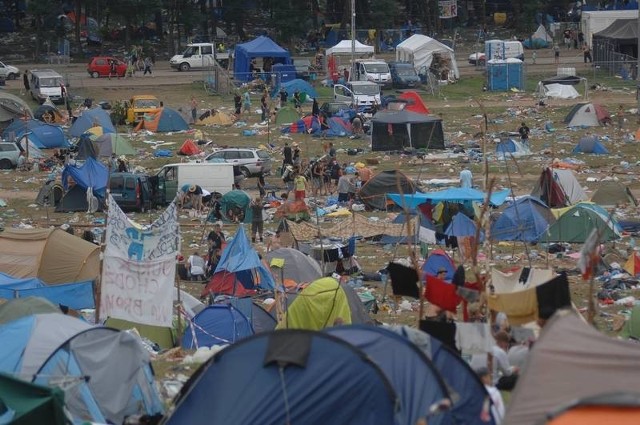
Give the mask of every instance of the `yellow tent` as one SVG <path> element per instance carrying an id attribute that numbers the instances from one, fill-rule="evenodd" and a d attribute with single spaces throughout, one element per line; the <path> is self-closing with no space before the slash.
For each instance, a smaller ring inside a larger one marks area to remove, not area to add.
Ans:
<path id="1" fill-rule="evenodd" d="M 232 117 L 224 112 L 214 111 L 214 114 L 206 116 L 204 119 L 196 121 L 195 125 L 211 125 L 228 126 L 233 124 L 233 120 Z"/>
<path id="2" fill-rule="evenodd" d="M 88 133 L 90 133 L 96 136 L 101 136 L 104 134 L 104 130 L 102 126 L 94 126 L 85 131 Z"/>

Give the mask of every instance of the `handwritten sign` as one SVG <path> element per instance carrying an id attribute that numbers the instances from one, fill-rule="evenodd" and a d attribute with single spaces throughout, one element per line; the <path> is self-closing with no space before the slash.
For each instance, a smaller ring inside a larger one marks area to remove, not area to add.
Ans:
<path id="1" fill-rule="evenodd" d="M 439 8 L 439 17 L 442 19 L 448 19 L 457 17 L 457 0 L 441 0 L 438 2 Z"/>
<path id="2" fill-rule="evenodd" d="M 175 275 L 175 257 L 179 250 L 180 239 L 176 205 L 172 203 L 156 221 L 147 227 L 131 221 L 110 196 L 108 202 L 109 214 L 107 220 L 106 237 L 101 284 L 101 319 L 112 317 L 143 324 L 168 327 L 172 325 L 173 290 Z"/>

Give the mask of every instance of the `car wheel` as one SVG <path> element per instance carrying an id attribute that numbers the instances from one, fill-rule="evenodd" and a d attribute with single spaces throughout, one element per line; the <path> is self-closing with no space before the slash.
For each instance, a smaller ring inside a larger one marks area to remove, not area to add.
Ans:
<path id="1" fill-rule="evenodd" d="M 478 61 L 478 65 L 481 66 L 485 66 L 485 59 L 481 59 Z"/>
<path id="2" fill-rule="evenodd" d="M 190 66 L 189 64 L 185 62 L 180 64 L 179 69 L 180 71 L 184 71 L 185 72 L 190 70 Z"/>
<path id="3" fill-rule="evenodd" d="M 10 80 L 15 80 L 17 77 L 18 76 L 14 73 L 10 73 L 9 75 L 8 73 L 7 79 Z"/>
<path id="4" fill-rule="evenodd" d="M 93 71 L 91 74 L 91 77 L 94 78 L 99 78 L 99 73 L 97 71 Z"/>
<path id="5" fill-rule="evenodd" d="M 240 171 L 244 177 L 244 178 L 248 178 L 251 177 L 251 174 L 247 167 L 241 167 Z"/>
<path id="6" fill-rule="evenodd" d="M 8 159 L 5 158 L 0 160 L 0 169 L 9 169 L 13 168 L 13 166 L 12 162 Z"/>

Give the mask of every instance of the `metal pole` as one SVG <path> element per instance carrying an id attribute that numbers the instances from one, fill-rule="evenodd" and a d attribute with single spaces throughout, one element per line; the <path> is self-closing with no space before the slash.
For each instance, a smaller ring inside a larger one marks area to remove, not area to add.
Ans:
<path id="1" fill-rule="evenodd" d="M 351 72 L 349 76 L 354 75 L 355 69 L 354 70 L 355 62 L 355 19 L 356 15 L 355 10 L 355 0 L 351 0 Z"/>

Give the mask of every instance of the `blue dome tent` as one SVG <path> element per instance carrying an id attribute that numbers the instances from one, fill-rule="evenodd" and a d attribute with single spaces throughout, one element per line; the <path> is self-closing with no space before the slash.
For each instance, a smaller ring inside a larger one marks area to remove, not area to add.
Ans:
<path id="1" fill-rule="evenodd" d="M 605 146 L 600 142 L 596 136 L 592 135 L 588 136 L 585 136 L 580 139 L 575 147 L 571 153 L 590 153 L 599 155 L 604 154 L 608 154 L 609 152 Z"/>
<path id="2" fill-rule="evenodd" d="M 12 133 L 18 141 L 26 134 L 28 140 L 40 149 L 61 148 L 67 148 L 71 145 L 65 136 L 61 127 L 57 125 L 47 124 L 41 121 L 33 119 L 27 121 L 17 120 L 13 122 L 3 131 L 3 139 L 11 139 Z"/>
<path id="3" fill-rule="evenodd" d="M 552 223 L 555 222 L 555 218 L 548 207 L 540 200 L 530 196 L 526 196 L 516 201 L 507 207 L 492 225 L 490 234 L 493 241 L 513 241 L 536 242 Z"/>
<path id="4" fill-rule="evenodd" d="M 86 110 L 78 117 L 69 130 L 69 135 L 75 137 L 79 137 L 89 129 L 95 126 L 101 126 L 104 133 L 116 133 L 116 130 L 111 120 L 109 113 L 100 107 Z"/>
<path id="5" fill-rule="evenodd" d="M 214 345 L 230 344 L 254 334 L 252 326 L 248 318 L 233 306 L 228 304 L 218 304 L 209 306 L 198 313 L 188 324 L 183 336 L 182 343 L 182 347 L 186 349 L 195 349 L 203 346 L 210 347 Z"/>

